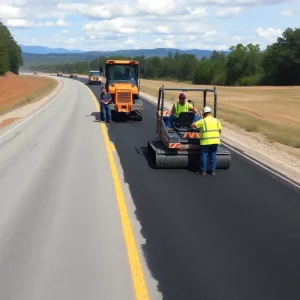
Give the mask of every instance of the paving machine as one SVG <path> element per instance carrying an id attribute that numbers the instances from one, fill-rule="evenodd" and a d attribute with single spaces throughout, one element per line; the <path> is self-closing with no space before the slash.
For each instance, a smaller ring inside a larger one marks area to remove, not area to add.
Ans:
<path id="1" fill-rule="evenodd" d="M 139 62 L 132 60 L 107 60 L 104 67 L 100 65 L 100 71 L 102 74 L 104 70 L 104 84 L 108 93 L 112 96 L 112 102 L 110 106 L 112 113 L 112 118 L 115 119 L 116 117 L 121 115 L 126 116 L 133 116 L 134 120 L 138 121 L 142 121 L 143 117 L 143 101 L 139 97 L 140 84 L 139 77 L 139 73 L 143 74 L 143 68 L 139 68 Z"/>
<path id="2" fill-rule="evenodd" d="M 190 88 L 186 89 L 176 88 L 165 88 L 163 84 L 159 89 L 156 116 L 156 127 L 157 139 L 148 142 L 148 152 L 152 161 L 153 167 L 159 169 L 192 169 L 199 170 L 200 164 L 200 129 L 191 128 L 194 118 L 194 112 L 184 112 L 180 113 L 178 120 L 174 122 L 172 128 L 167 128 L 168 118 L 171 112 L 164 107 L 165 103 L 165 91 L 180 91 L 184 92 L 193 91 L 198 91 L 203 93 L 203 107 L 206 107 L 207 97 L 207 93 L 213 93 L 214 97 L 214 103 L 213 114 L 216 118 L 217 106 L 217 95 L 216 88 L 212 89 Z M 217 169 L 229 169 L 231 162 L 231 152 L 220 145 L 217 154 Z M 210 162 L 208 158 L 207 161 L 207 168 L 209 169 Z"/>

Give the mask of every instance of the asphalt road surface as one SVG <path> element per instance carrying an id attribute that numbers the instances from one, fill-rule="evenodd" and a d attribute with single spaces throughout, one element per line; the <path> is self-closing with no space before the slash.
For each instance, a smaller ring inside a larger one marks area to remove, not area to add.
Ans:
<path id="1" fill-rule="evenodd" d="M 119 213 L 116 200 L 114 187 L 104 142 L 99 123 L 94 122 L 95 105 L 88 89 L 77 81 L 63 78 L 67 88 L 51 105 L 15 129 L 5 134 L 0 133 L 0 300 L 7 300 L 134 300 L 133 287 Z"/>
<path id="2" fill-rule="evenodd" d="M 154 170 L 149 167 L 145 150 L 148 140 L 155 138 L 155 111 L 151 104 L 144 102 L 144 118 L 142 122 L 129 121 L 125 123 L 107 124 L 110 139 L 115 145 L 136 209 L 135 213 L 142 227 L 141 231 L 146 241 L 142 248 L 152 275 L 158 281 L 158 288 L 165 300 L 300 300 L 300 195 L 299 190 L 241 156 L 232 152 L 232 167 L 228 170 L 218 170 L 215 177 L 210 176 L 202 177 L 186 170 Z M 100 92 L 99 86 L 89 86 L 97 97 Z"/>
<path id="3" fill-rule="evenodd" d="M 238 155 L 233 153 L 232 169 L 217 172 L 217 176 L 200 177 L 186 170 L 154 170 L 149 167 L 144 149 L 148 140 L 155 137 L 154 108 L 145 101 L 145 116 L 143 122 L 116 123 L 107 125 L 110 139 L 115 145 L 123 170 L 119 169 L 120 179 L 124 174 L 126 182 L 122 184 L 130 217 L 141 258 L 151 300 L 255 300 L 300 299 L 300 258 L 300 194 L 298 190 Z M 67 85 L 62 94 L 46 108 L 12 130 L 0 134 L 0 300 L 135 300 L 134 289 L 111 172 L 103 136 L 99 124 L 99 117 L 88 89 L 75 79 L 61 78 Z M 90 86 L 97 97 L 100 92 L 100 86 Z"/>

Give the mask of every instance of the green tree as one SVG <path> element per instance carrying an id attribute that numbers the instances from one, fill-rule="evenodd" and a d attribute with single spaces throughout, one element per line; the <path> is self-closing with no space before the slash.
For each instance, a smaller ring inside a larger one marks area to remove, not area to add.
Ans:
<path id="1" fill-rule="evenodd" d="M 283 33 L 282 36 L 277 39 L 277 42 L 267 48 L 263 60 L 263 67 L 266 73 L 265 79 L 265 83 L 269 84 L 282 85 L 296 85 L 300 84 L 300 72 L 299 74 L 300 66 L 300 28 L 296 29 L 287 28 Z"/>
<path id="2" fill-rule="evenodd" d="M 18 75 L 19 67 L 23 65 L 22 54 L 21 48 L 20 47 L 16 42 L 7 27 L 0 21 L 0 40 L 5 46 L 7 50 L 9 57 L 9 69 L 5 71 L 10 71 Z"/>
<path id="3" fill-rule="evenodd" d="M 65 72 L 75 70 L 80 73 L 86 74 L 91 69 L 96 69 L 108 59 L 131 59 L 138 60 L 144 67 L 145 73 L 142 78 L 153 79 L 158 79 L 165 78 L 181 81 L 190 81 L 194 84 L 233 85 L 260 85 L 264 84 L 275 85 L 293 85 L 300 84 L 300 29 L 294 29 L 287 28 L 283 34 L 283 36 L 278 38 L 277 42 L 270 46 L 264 51 L 260 51 L 260 46 L 251 44 L 246 45 L 238 44 L 231 47 L 228 55 L 220 51 L 213 51 L 210 58 L 203 57 L 199 60 L 193 55 L 182 53 L 169 54 L 163 58 L 158 56 L 146 58 L 145 56 L 129 57 L 116 56 L 112 57 L 100 57 L 91 61 L 53 65 L 35 66 L 31 70 L 46 70 L 49 72 L 55 72 L 58 68 Z"/>
<path id="4" fill-rule="evenodd" d="M 9 60 L 9 56 L 6 45 L 0 40 L 0 75 L 4 75 L 10 68 Z"/>

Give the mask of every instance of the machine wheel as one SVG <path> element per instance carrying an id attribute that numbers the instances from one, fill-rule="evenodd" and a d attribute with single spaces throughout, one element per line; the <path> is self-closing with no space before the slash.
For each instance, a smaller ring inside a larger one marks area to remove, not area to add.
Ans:
<path id="1" fill-rule="evenodd" d="M 142 121 L 143 117 L 143 108 L 142 108 L 139 110 L 134 111 L 134 120 L 138 121 Z M 142 100 L 137 100 L 136 99 L 135 104 L 143 104 Z"/>

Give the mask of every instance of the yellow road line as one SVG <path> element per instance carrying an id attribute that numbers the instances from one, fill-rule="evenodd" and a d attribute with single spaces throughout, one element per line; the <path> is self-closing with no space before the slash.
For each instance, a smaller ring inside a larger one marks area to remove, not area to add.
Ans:
<path id="1" fill-rule="evenodd" d="M 111 146 L 111 150 L 115 152 L 116 150 L 114 143 L 111 142 L 110 144 Z"/>
<path id="2" fill-rule="evenodd" d="M 110 143 L 106 127 L 104 124 L 100 124 L 104 138 L 106 148 L 110 165 L 112 175 L 114 183 L 115 189 L 119 210 L 127 251 L 134 289 L 137 300 L 150 300 L 149 296 L 138 252 L 130 220 L 128 213 L 124 195 L 117 169 L 112 150 L 112 146 Z M 99 103 L 93 93 L 91 91 L 91 94 L 97 109 L 100 111 Z"/>

